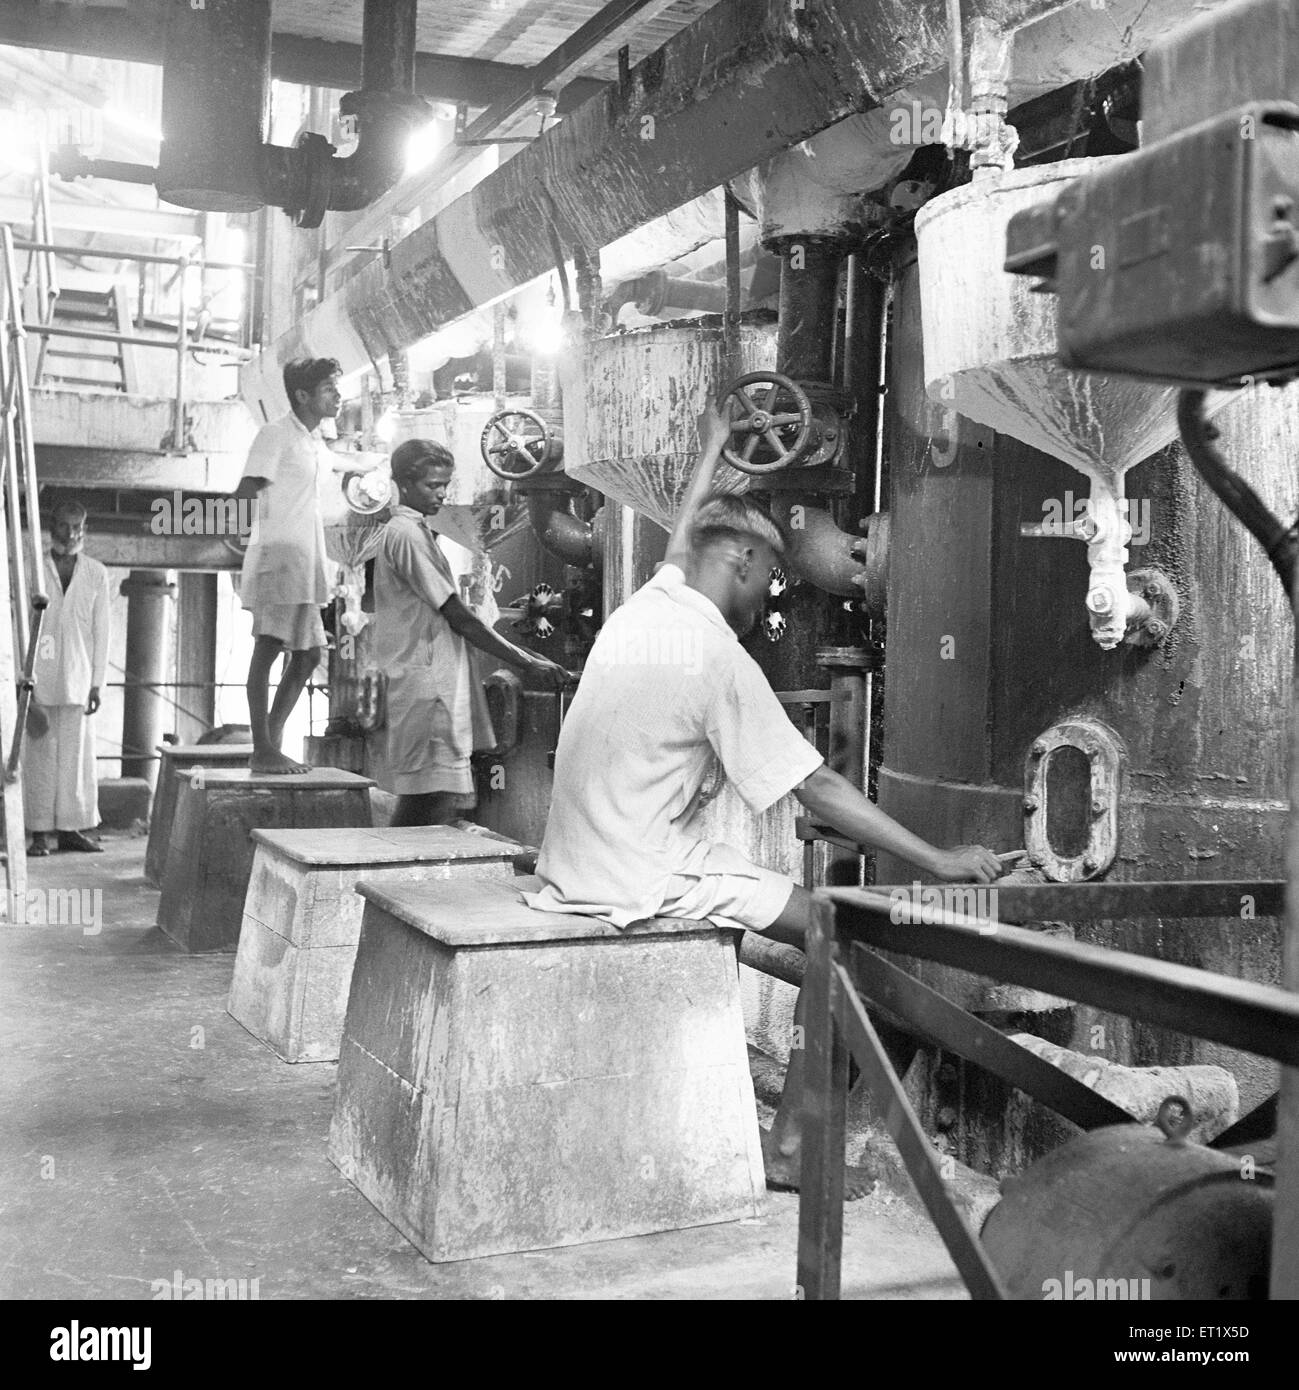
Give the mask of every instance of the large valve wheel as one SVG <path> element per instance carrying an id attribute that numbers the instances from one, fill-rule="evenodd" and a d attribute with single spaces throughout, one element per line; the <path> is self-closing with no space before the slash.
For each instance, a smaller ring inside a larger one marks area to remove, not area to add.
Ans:
<path id="1" fill-rule="evenodd" d="M 484 462 L 493 473 L 506 480 L 516 480 L 534 475 L 558 456 L 560 445 L 558 436 L 540 415 L 528 409 L 511 409 L 498 412 L 487 421 L 481 440 L 481 451 Z"/>
<path id="2" fill-rule="evenodd" d="M 727 389 L 722 399 L 722 410 L 729 420 L 732 439 L 721 455 L 733 467 L 750 475 L 772 473 L 797 461 L 805 453 L 811 437 L 814 416 L 808 395 L 796 382 L 775 371 L 759 371 L 740 376 Z M 755 461 L 760 444 L 770 456 Z"/>

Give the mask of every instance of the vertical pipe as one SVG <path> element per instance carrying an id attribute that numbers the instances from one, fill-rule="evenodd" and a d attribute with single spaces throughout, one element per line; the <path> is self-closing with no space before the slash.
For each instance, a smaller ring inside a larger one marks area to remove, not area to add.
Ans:
<path id="1" fill-rule="evenodd" d="M 740 312 L 741 290 L 739 234 L 739 204 L 728 184 L 725 189 L 725 235 L 726 295 L 723 326 L 724 346 L 727 380 L 733 380 L 741 374 L 740 343 Z"/>
<path id="2" fill-rule="evenodd" d="M 177 328 L 176 395 L 173 426 L 173 449 L 179 453 L 185 451 L 185 403 L 188 343 L 188 275 L 189 257 L 179 257 Z"/>
<path id="3" fill-rule="evenodd" d="M 365 0 L 362 25 L 362 65 L 361 88 L 365 91 L 414 91 L 417 0 Z"/>
<path id="4" fill-rule="evenodd" d="M 160 692 L 167 675 L 167 631 L 168 603 L 175 590 L 164 572 L 132 570 L 120 589 L 128 600 L 122 745 L 122 776 L 146 778 L 152 787 L 156 779 L 156 766 L 152 754 L 162 739 L 168 709 Z"/>
<path id="5" fill-rule="evenodd" d="M 795 380 L 831 383 L 839 272 L 845 252 L 841 241 L 811 236 L 782 238 L 777 355 L 778 369 Z"/>
<path id="6" fill-rule="evenodd" d="M 176 679 L 180 692 L 176 714 L 177 733 L 181 743 L 192 743 L 215 726 L 215 683 L 218 600 L 218 577 L 215 573 L 183 572 L 178 577 Z"/>
<path id="7" fill-rule="evenodd" d="M 506 313 L 504 303 L 500 301 L 495 307 L 493 313 L 493 341 L 492 362 L 494 405 L 494 411 L 499 412 L 505 409 L 507 390 L 507 361 L 505 331 Z"/>
<path id="8" fill-rule="evenodd" d="M 829 672 L 832 701 L 829 711 L 829 733 L 828 766 L 862 791 L 866 786 L 867 673 L 872 657 L 865 649 L 853 647 L 828 647 L 817 650 L 817 664 Z M 861 857 L 853 851 L 831 846 L 827 855 L 826 882 L 833 886 L 857 886 L 861 880 Z"/>

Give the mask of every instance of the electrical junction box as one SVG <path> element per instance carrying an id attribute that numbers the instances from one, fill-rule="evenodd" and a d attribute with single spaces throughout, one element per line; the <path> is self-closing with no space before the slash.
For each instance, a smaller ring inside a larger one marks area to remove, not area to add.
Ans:
<path id="1" fill-rule="evenodd" d="M 1236 385 L 1248 379 L 1282 379 L 1299 373 L 1299 103 L 1270 101 L 1247 103 L 1106 165 L 1068 185 L 1053 203 L 1015 215 L 1008 228 L 1006 270 L 1044 277 L 1060 297 L 1057 333 L 1060 361 L 1068 368 L 1190 385 Z"/>

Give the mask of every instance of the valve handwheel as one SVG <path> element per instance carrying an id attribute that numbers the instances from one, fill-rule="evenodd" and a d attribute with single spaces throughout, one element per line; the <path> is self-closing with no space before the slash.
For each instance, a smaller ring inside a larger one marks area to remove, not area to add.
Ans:
<path id="1" fill-rule="evenodd" d="M 488 468 L 499 477 L 510 480 L 532 476 L 542 469 L 553 456 L 558 438 L 543 418 L 533 411 L 522 408 L 500 411 L 488 420 L 481 437 L 481 454 Z"/>
<path id="2" fill-rule="evenodd" d="M 813 415 L 810 401 L 802 387 L 788 377 L 773 371 L 759 371 L 740 376 L 730 385 L 722 399 L 722 410 L 729 418 L 732 441 L 742 435 L 745 441 L 737 448 L 729 444 L 721 455 L 732 467 L 749 474 L 764 474 L 774 472 L 795 462 L 805 453 L 812 433 Z M 761 461 L 753 461 L 760 444 L 772 455 Z"/>

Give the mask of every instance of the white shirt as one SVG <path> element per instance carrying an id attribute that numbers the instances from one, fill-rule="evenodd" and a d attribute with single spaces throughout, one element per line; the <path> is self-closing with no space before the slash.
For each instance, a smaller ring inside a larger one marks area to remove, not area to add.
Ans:
<path id="1" fill-rule="evenodd" d="M 34 672 L 36 702 L 44 706 L 85 705 L 90 689 L 104 685 L 110 638 L 110 586 L 107 568 L 84 553 L 79 553 L 69 586 L 65 593 L 50 551 L 45 551 L 43 588 L 49 598 L 39 637 Z"/>
<path id="2" fill-rule="evenodd" d="M 666 565 L 609 618 L 597 637 L 557 743 L 551 808 L 537 870 L 545 886 L 526 900 L 539 909 L 591 913 L 621 926 L 659 913 L 674 874 L 701 874 L 711 845 L 690 832 L 706 784 L 715 784 L 721 769 L 755 815 L 763 813 L 820 767 L 824 759 L 793 725 L 762 672 L 710 599 L 688 585 L 678 566 Z"/>
<path id="3" fill-rule="evenodd" d="M 332 456 L 317 431 L 309 431 L 291 410 L 287 415 L 262 427 L 255 437 L 242 476 L 266 478 L 269 484 L 258 494 L 252 537 L 243 561 L 239 594 L 244 607 L 303 604 L 322 606 L 328 602 L 332 589 L 332 571 L 326 553 L 320 493 L 332 475 Z"/>

